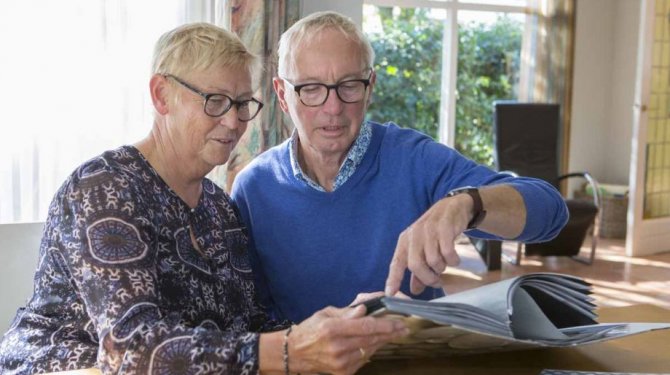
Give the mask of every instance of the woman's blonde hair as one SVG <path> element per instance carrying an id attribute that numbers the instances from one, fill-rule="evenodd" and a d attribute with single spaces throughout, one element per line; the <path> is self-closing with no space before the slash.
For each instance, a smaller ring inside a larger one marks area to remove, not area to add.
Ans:
<path id="1" fill-rule="evenodd" d="M 169 74 L 177 76 L 182 76 L 191 71 L 204 71 L 213 66 L 226 67 L 237 67 L 248 70 L 252 79 L 252 84 L 256 83 L 260 73 L 260 59 L 246 48 L 238 36 L 227 30 L 208 23 L 193 23 L 180 26 L 162 35 L 158 40 L 155 46 L 152 67 L 152 74 Z"/>
<path id="2" fill-rule="evenodd" d="M 306 17 L 301 19 L 294 24 L 281 36 L 278 48 L 278 73 L 280 77 L 290 78 L 288 74 L 294 72 L 295 64 L 295 54 L 300 48 L 301 43 L 318 34 L 322 29 L 333 28 L 340 31 L 344 36 L 358 45 L 361 53 L 363 68 L 372 68 L 374 61 L 374 51 L 369 41 L 356 24 L 351 19 L 333 11 L 326 11 L 311 14 Z"/>

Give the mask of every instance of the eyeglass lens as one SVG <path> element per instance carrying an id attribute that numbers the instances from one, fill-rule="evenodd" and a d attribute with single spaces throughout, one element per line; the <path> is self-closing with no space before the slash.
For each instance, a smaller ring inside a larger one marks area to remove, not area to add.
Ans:
<path id="1" fill-rule="evenodd" d="M 346 103 L 353 103 L 363 100 L 367 86 L 365 81 L 357 80 L 352 80 L 350 81 L 344 81 L 334 86 L 336 93 L 340 100 Z M 327 99 L 330 89 L 334 87 L 323 84 L 308 84 L 301 87 L 299 93 L 300 98 L 305 105 L 310 105 L 314 106 L 323 104 Z"/>
<path id="2" fill-rule="evenodd" d="M 207 97 L 205 104 L 204 112 L 210 116 L 217 117 L 222 115 L 230 109 L 234 105 L 236 105 L 238 119 L 242 121 L 248 121 L 254 118 L 260 110 L 260 103 L 251 100 L 233 103 L 231 99 L 224 95 L 213 94 Z"/>

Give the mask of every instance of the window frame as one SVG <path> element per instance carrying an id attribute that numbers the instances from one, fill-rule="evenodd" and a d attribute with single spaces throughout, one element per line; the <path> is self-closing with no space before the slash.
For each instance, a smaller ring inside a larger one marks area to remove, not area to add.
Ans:
<path id="1" fill-rule="evenodd" d="M 438 134 L 439 142 L 453 148 L 455 144 L 456 128 L 455 118 L 456 98 L 456 88 L 458 57 L 458 11 L 482 11 L 486 12 L 532 14 L 532 9 L 528 3 L 524 6 L 505 5 L 465 2 L 461 0 L 447 0 L 443 1 L 427 0 L 364 0 L 363 4 L 381 7 L 422 8 L 442 9 L 446 10 L 446 17 L 444 22 L 441 85 L 441 93 Z M 522 43 L 519 91 L 518 95 L 520 100 L 529 96 L 526 91 L 529 69 L 524 65 L 530 60 L 524 56 L 530 43 L 530 27 L 527 21 L 524 27 L 524 33 Z"/>

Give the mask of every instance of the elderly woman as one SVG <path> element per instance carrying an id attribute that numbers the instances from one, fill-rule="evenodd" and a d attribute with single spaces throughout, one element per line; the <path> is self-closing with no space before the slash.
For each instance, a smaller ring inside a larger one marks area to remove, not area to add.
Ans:
<path id="1" fill-rule="evenodd" d="M 79 166 L 59 189 L 51 205 L 41 244 L 33 296 L 19 312 L 0 343 L 0 372 L 27 374 L 97 367 L 104 373 L 264 373 L 314 372 L 351 373 L 357 370 L 380 345 L 407 332 L 402 322 L 364 317 L 364 308 L 325 308 L 296 326 L 270 322 L 256 301 L 253 278 L 247 257 L 247 233 L 235 207 L 224 192 L 204 176 L 216 166 L 225 163 L 246 128 L 246 123 L 258 114 L 263 104 L 253 97 L 252 80 L 258 61 L 232 33 L 208 24 L 190 24 L 164 34 L 157 42 L 149 88 L 156 115 L 150 134 L 138 143 L 109 151 Z"/>

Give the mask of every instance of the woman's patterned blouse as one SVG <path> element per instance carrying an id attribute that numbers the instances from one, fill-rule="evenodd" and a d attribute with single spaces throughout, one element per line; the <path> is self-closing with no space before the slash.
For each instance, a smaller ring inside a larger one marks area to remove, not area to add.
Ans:
<path id="1" fill-rule="evenodd" d="M 246 253 L 247 237 L 238 214 L 228 196 L 207 178 L 203 182 L 203 192 L 196 208 L 191 209 L 167 186 L 134 146 L 124 146 L 84 163 L 70 176 L 57 193 L 50 207 L 40 248 L 40 257 L 34 281 L 34 294 L 25 307 L 19 310 L 10 328 L 0 342 L 0 373 L 26 374 L 96 367 L 104 373 L 191 374 L 229 373 L 254 374 L 258 371 L 258 332 L 283 328 L 268 321 L 256 301 L 252 274 Z"/>

